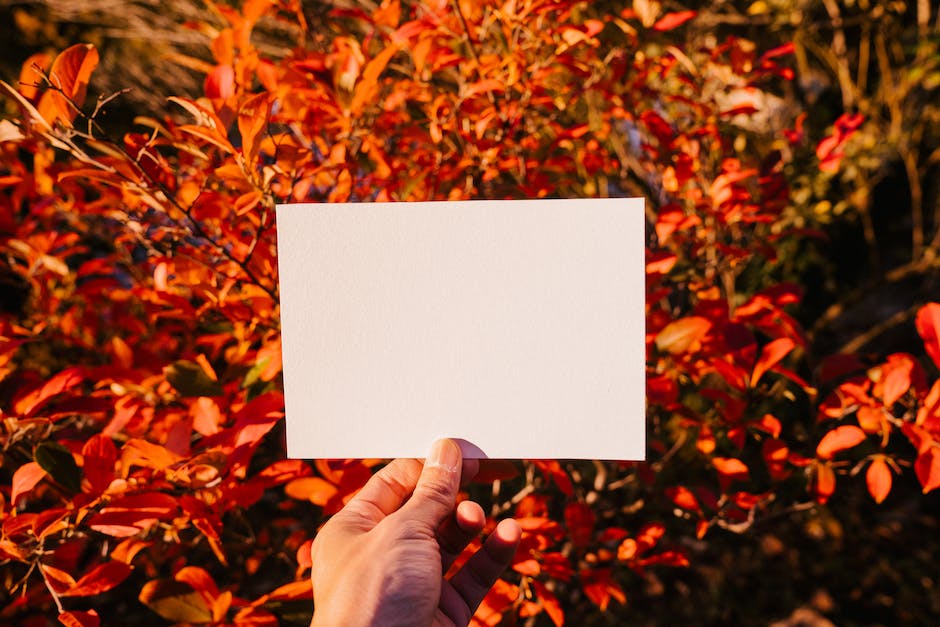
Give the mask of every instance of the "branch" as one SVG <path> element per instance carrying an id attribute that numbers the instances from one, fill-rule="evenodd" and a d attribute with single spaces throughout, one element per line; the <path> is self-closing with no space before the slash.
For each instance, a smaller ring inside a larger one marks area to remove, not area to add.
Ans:
<path id="1" fill-rule="evenodd" d="M 905 322 L 914 316 L 924 303 L 918 302 L 907 309 L 896 313 L 885 320 L 875 325 L 844 344 L 837 352 L 842 353 L 856 353 L 869 342 L 885 332 Z"/>
<path id="2" fill-rule="evenodd" d="M 811 342 L 814 336 L 843 314 L 849 307 L 855 304 L 872 291 L 879 287 L 904 280 L 914 275 L 926 273 L 940 266 L 940 257 L 934 253 L 933 243 L 918 261 L 909 263 L 895 268 L 876 279 L 854 290 L 838 302 L 827 308 L 819 317 L 807 333 Z"/>
<path id="3" fill-rule="evenodd" d="M 53 86 L 77 112 L 77 116 L 87 119 L 89 134 L 83 134 L 73 129 L 74 134 L 86 140 L 101 142 L 93 136 L 94 131 L 108 144 L 108 148 L 122 155 L 125 160 L 132 165 L 138 176 L 160 192 L 164 199 L 185 216 L 189 224 L 188 231 L 210 244 L 219 255 L 237 265 L 251 283 L 263 290 L 275 302 L 278 298 L 276 290 L 263 284 L 248 266 L 249 257 L 239 259 L 223 246 L 217 243 L 205 230 L 202 225 L 192 214 L 191 209 L 183 207 L 167 187 L 149 175 L 129 153 L 107 133 L 94 117 L 86 115 L 70 97 L 57 87 Z M 84 162 L 98 168 L 115 174 L 125 181 L 134 185 L 138 185 L 116 169 L 105 165 L 92 158 L 67 137 L 53 129 L 49 132 L 51 140 L 66 143 L 69 152 Z M 166 213 L 169 218 L 181 228 L 187 229 Z M 95 108 L 95 115 L 100 111 L 100 106 Z"/>

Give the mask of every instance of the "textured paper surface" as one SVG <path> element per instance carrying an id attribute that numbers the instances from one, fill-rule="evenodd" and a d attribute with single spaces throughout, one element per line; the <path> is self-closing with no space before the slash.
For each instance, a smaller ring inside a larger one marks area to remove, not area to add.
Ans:
<path id="1" fill-rule="evenodd" d="M 277 207 L 278 247 L 288 454 L 297 458 L 359 458 L 424 457 L 435 438 L 451 437 L 463 440 L 466 455 L 495 458 L 643 459 L 645 454 L 645 330 L 644 216 L 642 199 L 594 199 L 283 205 Z"/>

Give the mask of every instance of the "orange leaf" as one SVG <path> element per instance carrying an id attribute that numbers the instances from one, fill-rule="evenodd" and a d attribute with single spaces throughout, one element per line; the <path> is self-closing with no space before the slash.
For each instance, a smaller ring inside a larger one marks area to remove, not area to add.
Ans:
<path id="1" fill-rule="evenodd" d="M 891 356 L 881 368 L 880 392 L 885 406 L 890 409 L 898 399 L 908 391 L 912 384 L 912 377 L 916 364 L 909 356 L 896 354 Z"/>
<path id="2" fill-rule="evenodd" d="M 665 15 L 652 26 L 653 30 L 663 32 L 672 30 L 697 16 L 697 12 L 692 10 L 685 10 L 687 11 L 672 12 Z"/>
<path id="3" fill-rule="evenodd" d="M 311 582 L 308 578 L 303 580 L 287 583 L 277 588 L 265 596 L 265 602 L 270 601 L 307 601 L 312 600 L 312 591 Z"/>
<path id="4" fill-rule="evenodd" d="M 672 500 L 677 507 L 691 511 L 701 513 L 701 507 L 692 491 L 685 487 L 681 486 L 675 486 L 677 487 L 667 488 L 665 492 L 666 496 Z"/>
<path id="5" fill-rule="evenodd" d="M 543 584 L 539 581 L 534 579 L 529 582 L 533 587 L 543 608 L 556 627 L 562 627 L 564 623 L 564 614 L 559 601 L 555 595 Z"/>
<path id="6" fill-rule="evenodd" d="M 14 507 L 19 498 L 29 493 L 46 475 L 46 471 L 35 462 L 27 462 L 18 468 L 14 473 L 12 479 L 10 500 Z"/>
<path id="7" fill-rule="evenodd" d="M 49 79 L 52 87 L 43 94 L 38 105 L 39 112 L 50 125 L 58 119 L 71 124 L 78 112 L 75 107 L 81 107 L 84 102 L 90 77 L 99 62 L 99 54 L 92 44 L 77 44 L 66 49 L 56 57 L 49 72 Z"/>
<path id="8" fill-rule="evenodd" d="M 834 492 L 836 480 L 834 471 L 828 463 L 818 463 L 815 468 L 814 485 L 814 490 L 817 501 L 821 504 L 825 504 Z"/>
<path id="9" fill-rule="evenodd" d="M 892 477 L 888 465 L 883 458 L 877 457 L 869 466 L 866 475 L 866 483 L 869 491 L 876 503 L 882 503 L 890 492 L 892 485 Z"/>
<path id="10" fill-rule="evenodd" d="M 795 346 L 795 342 L 791 338 L 783 337 L 772 341 L 762 348 L 761 353 L 755 364 L 753 372 L 750 379 L 751 385 L 755 386 L 765 372 L 776 364 L 792 351 Z"/>
<path id="11" fill-rule="evenodd" d="M 860 427 L 852 425 L 842 425 L 826 433 L 819 443 L 816 450 L 817 457 L 824 459 L 829 459 L 835 454 L 841 451 L 854 447 L 866 440 L 866 434 Z"/>
<path id="12" fill-rule="evenodd" d="M 922 485 L 922 490 L 925 494 L 939 487 L 940 487 L 940 448 L 932 447 L 919 454 L 914 464 L 915 472 Z"/>
<path id="13" fill-rule="evenodd" d="M 308 500 L 313 503 L 320 506 L 324 506 L 337 494 L 338 490 L 336 486 L 318 477 L 305 477 L 288 482 L 285 486 L 285 493 L 290 497 L 299 500 Z"/>
<path id="14" fill-rule="evenodd" d="M 39 91 L 40 87 L 44 84 L 43 73 L 49 70 L 51 59 L 48 54 L 41 52 L 32 55 L 23 63 L 18 84 L 18 90 L 23 97 L 29 100 L 34 100 Z"/>
<path id="15" fill-rule="evenodd" d="M 138 466 L 158 470 L 162 470 L 180 461 L 181 457 L 162 446 L 137 438 L 128 441 L 121 450 L 121 467 L 126 477 L 132 466 Z"/>
<path id="16" fill-rule="evenodd" d="M 75 580 L 70 574 L 47 564 L 40 563 L 40 567 L 46 580 L 50 583 L 50 587 L 58 594 L 62 593 L 75 585 Z"/>
<path id="17" fill-rule="evenodd" d="M 267 125 L 271 102 L 268 93 L 261 93 L 251 97 L 240 106 L 238 114 L 238 127 L 242 140 L 242 152 L 244 156 L 247 168 L 252 170 L 261 145 L 260 135 Z"/>
<path id="18" fill-rule="evenodd" d="M 712 461 L 713 465 L 720 475 L 733 479 L 747 479 L 749 472 L 748 468 L 740 459 L 732 458 L 716 457 Z"/>
<path id="19" fill-rule="evenodd" d="M 130 566 L 123 562 L 112 560 L 96 567 L 78 580 L 72 588 L 59 595 L 65 597 L 94 596 L 113 588 L 125 580 L 132 570 Z"/>
<path id="20" fill-rule="evenodd" d="M 705 318 L 696 316 L 690 316 L 672 322 L 659 332 L 655 340 L 658 349 L 674 355 L 693 351 L 712 326 L 711 322 Z"/>
<path id="21" fill-rule="evenodd" d="M 917 330 L 924 342 L 925 348 L 935 365 L 940 369 L 940 304 L 936 303 L 929 303 L 918 311 L 915 322 Z"/>
<path id="22" fill-rule="evenodd" d="M 360 112 L 366 103 L 374 97 L 377 90 L 378 79 L 390 60 L 399 49 L 398 44 L 390 43 L 385 49 L 369 61 L 363 71 L 360 79 L 356 84 L 350 110 L 354 113 Z"/>
<path id="23" fill-rule="evenodd" d="M 520 596 L 520 588 L 499 578 L 486 595 L 475 613 L 471 624 L 475 627 L 485 626 L 494 627 L 500 623 L 504 613 Z"/>

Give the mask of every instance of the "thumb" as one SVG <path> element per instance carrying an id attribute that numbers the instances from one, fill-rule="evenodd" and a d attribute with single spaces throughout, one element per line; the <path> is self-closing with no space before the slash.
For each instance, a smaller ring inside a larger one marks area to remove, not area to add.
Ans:
<path id="1" fill-rule="evenodd" d="M 425 463 L 412 496 L 403 508 L 409 517 L 427 524 L 430 531 L 435 532 L 438 528 L 454 511 L 461 477 L 462 453 L 457 443 L 450 439 L 442 439 L 434 443 Z"/>

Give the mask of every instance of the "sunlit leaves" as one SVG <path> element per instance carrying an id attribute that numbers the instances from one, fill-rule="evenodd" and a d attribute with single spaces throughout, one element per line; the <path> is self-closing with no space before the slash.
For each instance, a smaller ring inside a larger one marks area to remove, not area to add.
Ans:
<path id="1" fill-rule="evenodd" d="M 656 337 L 656 346 L 661 350 L 674 355 L 693 351 L 700 343 L 713 324 L 704 317 L 692 316 L 671 322 Z"/>
<path id="2" fill-rule="evenodd" d="M 867 436 L 861 428 L 853 425 L 841 425 L 826 433 L 820 441 L 816 449 L 816 455 L 821 459 L 829 459 L 839 452 L 852 448 L 865 441 Z"/>
<path id="3" fill-rule="evenodd" d="M 123 582 L 131 572 L 131 567 L 122 562 L 111 560 L 97 566 L 77 580 L 74 585 L 59 594 L 64 597 L 84 597 L 95 596 L 111 589 Z"/>
<path id="4" fill-rule="evenodd" d="M 146 583 L 140 591 L 139 600 L 145 605 L 165 619 L 174 622 L 201 623 L 209 623 L 213 617 L 211 609 L 200 593 L 193 589 L 191 585 L 182 581 L 172 580 L 154 580 Z"/>
<path id="5" fill-rule="evenodd" d="M 675 546 L 705 546 L 711 529 L 745 530 L 797 503 L 827 502 L 840 490 L 865 490 L 881 504 L 910 467 L 926 493 L 940 486 L 940 385 L 916 355 L 819 357 L 798 322 L 802 289 L 785 282 L 788 244 L 794 203 L 788 187 L 801 149 L 829 176 L 842 168 L 863 118 L 843 115 L 817 145 L 819 121 L 802 115 L 750 130 L 791 70 L 794 43 L 762 51 L 763 42 L 703 32 L 695 12 L 653 0 L 635 0 L 617 14 L 570 2 L 382 2 L 366 11 L 356 2 L 332 8 L 329 30 L 309 32 L 299 3 L 214 3 L 214 23 L 186 25 L 208 37 L 212 60 L 186 62 L 205 77 L 203 97 L 170 96 L 168 110 L 144 119 L 129 133 L 67 145 L 92 125 L 78 115 L 98 53 L 86 45 L 31 58 L 7 94 L 24 119 L 0 121 L 7 171 L 0 175 L 0 253 L 29 288 L 28 308 L 0 321 L 0 376 L 6 477 L 0 556 L 23 576 L 35 563 L 56 591 L 92 603 L 128 591 L 164 621 L 273 624 L 264 604 L 309 603 L 309 581 L 272 581 L 267 595 L 238 598 L 274 559 L 301 578 L 310 567 L 309 539 L 324 516 L 339 509 L 369 478 L 376 462 L 284 460 L 281 447 L 280 346 L 272 205 L 282 201 L 466 199 L 480 197 L 639 195 L 647 196 L 646 310 L 649 463 L 488 462 L 468 491 L 493 499 L 488 510 L 519 517 L 525 538 L 510 571 L 486 598 L 475 624 L 537 621 L 574 624 L 582 617 L 568 608 L 614 611 L 654 568 L 686 566 L 689 557 Z M 261 18 L 298 32 L 303 43 L 281 59 L 255 48 L 251 33 Z M 940 305 L 931 303 L 919 311 L 915 325 L 934 366 L 940 367 Z M 54 606 L 40 576 L 32 576 L 21 603 Z M 62 624 L 97 624 L 96 613 L 71 610 L 59 614 Z M 210 573 L 194 563 L 225 565 Z"/>
<path id="6" fill-rule="evenodd" d="M 784 358 L 796 345 L 792 339 L 784 337 L 776 339 L 765 346 L 762 349 L 750 378 L 751 384 L 754 385 L 760 380 L 764 373 Z"/>
<path id="7" fill-rule="evenodd" d="M 12 478 L 10 498 L 11 502 L 16 503 L 20 497 L 26 495 L 47 475 L 47 471 L 36 462 L 29 462 L 19 467 L 14 473 Z"/>
<path id="8" fill-rule="evenodd" d="M 891 491 L 892 483 L 892 475 L 887 462 L 882 457 L 877 457 L 873 459 L 866 472 L 866 484 L 869 492 L 876 503 L 882 503 Z"/>
<path id="9" fill-rule="evenodd" d="M 89 80 L 99 61 L 99 56 L 95 46 L 88 44 L 77 44 L 63 51 L 55 58 L 49 71 L 49 87 L 42 95 L 37 106 L 42 117 L 52 126 L 57 120 L 69 125 L 74 120 L 85 99 Z"/>

